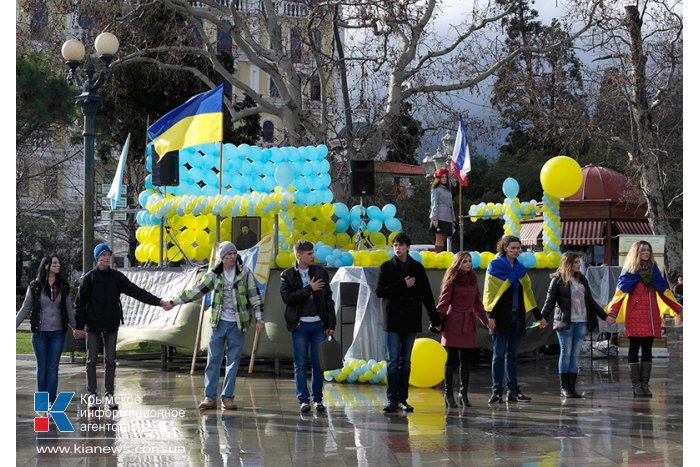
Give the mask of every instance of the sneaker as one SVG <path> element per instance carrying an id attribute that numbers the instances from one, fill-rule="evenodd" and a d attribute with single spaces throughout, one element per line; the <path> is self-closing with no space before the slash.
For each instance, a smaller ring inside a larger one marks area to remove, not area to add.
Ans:
<path id="1" fill-rule="evenodd" d="M 300 408 L 300 412 L 302 413 L 306 413 L 310 412 L 311 408 L 310 403 L 307 401 L 305 401 L 301 403 Z"/>
<path id="2" fill-rule="evenodd" d="M 198 405 L 198 409 L 203 410 L 211 409 L 215 409 L 216 407 L 216 402 L 213 400 L 206 398 Z"/>
<path id="3" fill-rule="evenodd" d="M 399 407 L 398 406 L 397 404 L 390 402 L 383 407 L 383 412 L 388 413 L 392 413 L 397 412 Z"/>
<path id="4" fill-rule="evenodd" d="M 499 393 L 494 391 L 492 395 L 488 401 L 488 404 L 495 404 L 500 403 L 504 400 L 502 400 L 502 395 Z"/>
<path id="5" fill-rule="evenodd" d="M 314 408 L 317 412 L 321 413 L 326 412 L 326 408 L 322 402 L 323 401 L 318 401 L 320 402 L 314 402 Z"/>
<path id="6" fill-rule="evenodd" d="M 88 397 L 88 409 L 91 410 L 98 410 L 97 397 L 96 393 L 91 393 Z"/>
<path id="7" fill-rule="evenodd" d="M 398 407 L 406 412 L 412 412 L 414 411 L 414 407 L 408 404 L 407 401 L 401 401 L 403 402 L 399 402 Z"/>
<path id="8" fill-rule="evenodd" d="M 109 393 L 105 393 L 105 404 L 109 410 L 118 410 L 119 406 L 118 405 L 115 401 L 113 394 Z"/>
<path id="9" fill-rule="evenodd" d="M 519 390 L 516 394 L 511 393 L 513 392 L 508 392 L 507 401 L 510 402 L 529 402 L 533 399 L 532 398 L 525 395 Z"/>
<path id="10" fill-rule="evenodd" d="M 225 399 L 223 400 L 222 401 L 222 410 L 237 410 L 238 406 L 234 403 L 233 399 Z"/>

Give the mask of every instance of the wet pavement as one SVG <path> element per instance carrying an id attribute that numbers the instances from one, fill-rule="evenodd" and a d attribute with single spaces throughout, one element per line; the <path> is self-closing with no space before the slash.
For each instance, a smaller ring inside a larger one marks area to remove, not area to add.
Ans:
<path id="1" fill-rule="evenodd" d="M 59 390 L 79 393 L 65 411 L 75 432 L 58 432 L 52 422 L 48 432 L 34 432 L 34 362 L 30 359 L 17 358 L 17 465 L 78 466 L 150 465 L 154 466 L 291 465 L 358 465 L 369 466 L 410 465 L 555 465 L 559 466 L 602 465 L 683 465 L 683 384 L 681 340 L 669 339 L 668 358 L 655 358 L 651 381 L 652 399 L 633 399 L 627 366 L 623 358 L 583 360 L 577 388 L 587 393 L 585 398 L 562 401 L 559 394 L 556 356 L 546 356 L 519 363 L 521 390 L 534 399 L 529 403 L 502 403 L 490 408 L 487 402 L 490 392 L 490 369 L 486 364 L 472 371 L 469 393 L 473 408 L 445 409 L 440 389 L 411 389 L 409 401 L 415 408 L 415 413 L 382 414 L 385 385 L 324 383 L 325 414 L 299 414 L 291 367 L 283 364 L 280 377 L 263 367 L 251 376 L 243 364 L 235 386 L 238 411 L 200 411 L 195 408 L 203 392 L 203 369 L 192 378 L 187 371 L 160 371 L 159 362 L 120 361 L 117 370 L 117 395 L 122 397 L 119 413 L 87 415 L 79 394 L 84 390 L 84 370 L 82 364 L 61 364 Z M 98 382 L 102 384 L 102 368 L 98 367 Z"/>

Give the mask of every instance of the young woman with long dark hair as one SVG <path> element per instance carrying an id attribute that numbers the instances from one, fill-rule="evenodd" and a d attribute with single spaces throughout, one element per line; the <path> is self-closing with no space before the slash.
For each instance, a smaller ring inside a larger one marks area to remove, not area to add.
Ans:
<path id="1" fill-rule="evenodd" d="M 456 372 L 459 376 L 460 383 L 459 396 L 459 404 L 467 407 L 471 406 L 468 398 L 469 370 L 469 358 L 477 347 L 476 335 L 477 329 L 477 321 L 481 321 L 484 325 L 488 325 L 488 319 L 481 300 L 481 293 L 477 282 L 477 278 L 472 266 L 472 258 L 469 252 L 462 251 L 456 254 L 451 265 L 447 270 L 443 278 L 437 310 L 443 319 L 441 344 L 447 349 L 448 357 L 444 370 L 445 382 L 445 393 L 444 397 L 446 407 L 457 407 L 453 392 L 453 377 Z"/>
<path id="2" fill-rule="evenodd" d="M 61 267 L 58 255 L 52 254 L 43 258 L 38 269 L 37 278 L 30 283 L 22 306 L 15 317 L 17 328 L 29 313 L 30 317 L 32 338 L 32 346 L 36 360 L 36 376 L 37 392 L 48 392 L 50 404 L 54 402 L 57 392 L 59 363 L 65 340 L 65 335 L 69 324 L 74 330 L 76 325 L 69 284 L 60 274 Z"/>
<path id="3" fill-rule="evenodd" d="M 445 168 L 441 168 L 434 173 L 434 180 L 431 186 L 431 197 L 430 218 L 431 224 L 429 228 L 430 232 L 435 233 L 435 252 L 438 253 L 446 250 L 446 242 L 447 238 L 451 237 L 454 231 L 454 225 L 456 220 L 452 197 L 448 182 L 448 177 L 449 171 Z"/>

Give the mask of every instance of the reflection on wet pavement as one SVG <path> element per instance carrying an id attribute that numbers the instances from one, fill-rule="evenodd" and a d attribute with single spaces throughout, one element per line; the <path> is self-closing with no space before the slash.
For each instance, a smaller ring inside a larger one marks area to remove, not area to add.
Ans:
<path id="1" fill-rule="evenodd" d="M 383 414 L 385 385 L 325 383 L 324 398 L 329 411 L 325 414 L 299 414 L 291 368 L 284 369 L 280 378 L 264 372 L 250 376 L 241 372 L 236 383 L 238 411 L 200 411 L 195 408 L 203 391 L 203 374 L 191 377 L 184 372 L 162 372 L 155 363 L 121 362 L 117 371 L 117 394 L 124 399 L 117 414 L 89 415 L 78 394 L 85 388 L 82 364 L 61 364 L 60 390 L 78 392 L 66 412 L 76 432 L 59 433 L 52 422 L 48 432 L 35 433 L 33 405 L 34 361 L 17 359 L 17 465 L 75 466 L 146 465 L 160 466 L 295 465 L 357 465 L 376 466 L 399 465 L 681 465 L 683 461 L 682 347 L 669 344 L 669 358 L 656 358 L 650 383 L 654 398 L 634 400 L 624 359 L 583 360 L 578 386 L 588 395 L 583 399 L 562 401 L 559 396 L 556 357 L 545 357 L 519 364 L 522 391 L 533 397 L 532 403 L 505 403 L 488 407 L 490 368 L 486 365 L 472 371 L 470 391 L 471 408 L 445 409 L 440 389 L 411 389 L 409 401 L 415 408 L 415 413 Z"/>

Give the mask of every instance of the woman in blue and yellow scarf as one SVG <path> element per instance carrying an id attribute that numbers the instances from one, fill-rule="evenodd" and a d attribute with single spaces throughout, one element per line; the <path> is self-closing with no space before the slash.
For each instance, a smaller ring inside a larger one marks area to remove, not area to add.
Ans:
<path id="1" fill-rule="evenodd" d="M 548 323 L 542 318 L 531 288 L 531 282 L 524 266 L 517 260 L 521 250 L 521 243 L 518 237 L 507 235 L 498 242 L 498 256 L 488 264 L 484 288 L 483 303 L 489 318 L 489 327 L 492 339 L 493 352 L 492 367 L 492 384 L 493 394 L 489 400 L 489 404 L 502 402 L 504 372 L 507 384 L 507 402 L 529 402 L 531 398 L 523 394 L 518 385 L 517 376 L 517 356 L 521 339 L 525 332 L 525 316 L 530 311 L 543 328 Z"/>
<path id="2" fill-rule="evenodd" d="M 651 245 L 645 241 L 638 241 L 633 243 L 624 263 L 615 294 L 606 309 L 609 315 L 607 319 L 608 324 L 625 323 L 625 333 L 629 340 L 628 361 L 634 396 L 645 397 L 653 397 L 648 387 L 652 364 L 652 346 L 654 338 L 661 338 L 661 327 L 662 317 L 666 315 L 673 317 L 682 312 L 682 306 L 678 303 L 654 260 Z M 639 359 L 640 347 L 642 355 L 640 364 Z"/>

